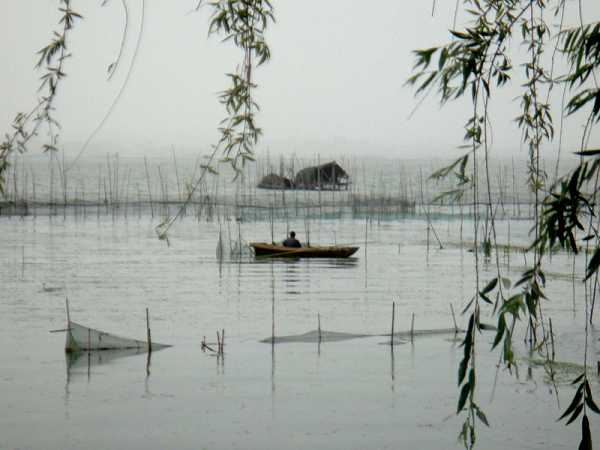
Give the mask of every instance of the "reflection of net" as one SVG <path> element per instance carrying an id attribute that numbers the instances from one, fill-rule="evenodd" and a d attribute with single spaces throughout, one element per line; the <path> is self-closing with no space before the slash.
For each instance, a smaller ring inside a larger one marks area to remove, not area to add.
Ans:
<path id="1" fill-rule="evenodd" d="M 98 366 L 111 364 L 120 359 L 143 354 L 146 354 L 146 348 L 140 349 L 132 348 L 134 349 L 123 349 L 100 351 L 95 352 L 79 351 L 65 353 L 66 356 L 67 368 L 71 373 L 78 373 L 87 372 L 91 366 Z"/>

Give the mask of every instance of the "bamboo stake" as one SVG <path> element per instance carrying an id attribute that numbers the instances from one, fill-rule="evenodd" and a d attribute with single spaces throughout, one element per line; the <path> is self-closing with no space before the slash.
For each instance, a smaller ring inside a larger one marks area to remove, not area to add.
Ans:
<path id="1" fill-rule="evenodd" d="M 549 318 L 549 323 L 550 333 L 552 352 L 552 360 L 554 363 L 555 359 L 555 352 L 554 335 L 553 331 L 552 322 L 551 318 Z"/>
<path id="2" fill-rule="evenodd" d="M 206 351 L 207 349 L 214 353 L 216 353 L 216 352 L 213 348 L 206 344 L 206 338 L 207 337 L 203 336 L 203 339 L 201 343 L 201 349 L 202 351 Z"/>
<path id="3" fill-rule="evenodd" d="M 426 246 L 426 255 L 427 261 L 429 260 L 430 244 L 430 222 L 429 217 L 428 210 L 425 209 L 425 205 L 423 189 L 423 182 L 422 171 L 420 168 L 419 173 L 419 181 L 420 189 L 421 203 L 422 207 L 425 212 L 427 221 Z"/>
<path id="4" fill-rule="evenodd" d="M 54 166 L 53 161 L 54 157 L 54 153 L 51 153 L 49 162 L 50 168 L 50 185 L 49 202 L 51 206 L 54 204 L 54 199 L 53 201 L 54 193 Z"/>
<path id="5" fill-rule="evenodd" d="M 118 152 L 115 156 L 114 171 L 115 171 L 114 180 L 115 187 L 114 188 L 114 198 L 113 202 L 114 202 L 118 208 L 119 203 L 119 155 Z"/>
<path id="6" fill-rule="evenodd" d="M 391 332 L 391 345 L 393 348 L 394 342 L 394 333 L 395 315 L 395 302 L 393 302 L 392 305 L 392 313 Z"/>
<path id="7" fill-rule="evenodd" d="M 273 270 L 273 263 L 271 263 L 272 288 L 272 344 L 274 347 L 275 341 L 275 284 Z"/>
<path id="8" fill-rule="evenodd" d="M 152 352 L 151 336 L 151 332 L 149 322 L 149 311 L 147 307 L 146 309 L 146 313 L 147 333 L 147 341 L 148 351 L 149 353 Z"/>
<path id="9" fill-rule="evenodd" d="M 450 303 L 450 307 L 452 315 L 454 325 L 455 333 L 455 335 L 458 331 L 458 328 L 455 316 L 455 314 L 452 303 Z"/>
<path id="10" fill-rule="evenodd" d="M 413 342 L 414 334 L 414 321 L 415 317 L 414 313 L 412 313 L 411 328 L 410 334 L 411 336 L 411 342 Z"/>
<path id="11" fill-rule="evenodd" d="M 129 168 L 127 174 L 127 178 L 125 192 L 124 197 L 125 195 L 125 217 L 127 217 L 128 211 L 128 205 L 133 202 L 132 201 L 129 196 L 130 186 L 131 172 L 131 168 Z"/>
<path id="12" fill-rule="evenodd" d="M 152 195 L 150 183 L 149 171 L 148 170 L 147 159 L 144 155 L 144 159 L 146 178 L 147 182 L 148 194 L 150 204 L 151 212 L 151 216 L 154 217 L 154 213 Z"/>
<path id="13" fill-rule="evenodd" d="M 182 202 L 182 193 L 180 180 L 179 175 L 177 162 L 175 153 L 175 149 L 172 145 L 172 150 L 173 160 L 176 178 L 177 187 L 178 191 L 178 200 Z"/>
<path id="14" fill-rule="evenodd" d="M 70 319 L 69 302 L 67 297 L 66 299 L 66 307 L 67 323 L 69 329 L 70 327 L 70 323 L 71 323 Z"/>
<path id="15" fill-rule="evenodd" d="M 365 241 L 364 245 L 365 251 L 365 267 L 366 265 L 367 252 L 368 240 L 368 215 L 366 215 L 365 218 Z"/>
<path id="16" fill-rule="evenodd" d="M 318 313 L 318 340 L 320 344 L 322 338 L 321 329 L 320 313 Z"/>
<path id="17" fill-rule="evenodd" d="M 111 167 L 109 154 L 107 153 L 106 157 L 107 159 L 107 165 L 108 181 L 108 185 L 109 199 L 111 206 L 113 202 L 113 175 Z"/>
<path id="18" fill-rule="evenodd" d="M 147 379 L 150 375 L 151 359 L 151 352 L 149 352 L 147 353 L 146 370 L 146 375 Z"/>
<path id="19" fill-rule="evenodd" d="M 162 208 L 164 209 L 168 199 L 167 194 L 166 182 L 163 178 L 161 168 L 159 164 L 158 166 L 158 173 L 162 196 L 161 197 Z"/>
<path id="20" fill-rule="evenodd" d="M 15 158 L 13 169 L 13 191 L 14 189 L 13 196 L 13 201 L 16 206 L 18 203 L 18 191 L 17 174 L 17 170 L 18 160 Z"/>
<path id="21" fill-rule="evenodd" d="M 32 169 L 31 173 L 32 185 L 33 203 L 35 206 L 36 202 L 36 187 L 35 174 Z M 35 209 L 34 210 L 35 212 Z"/>

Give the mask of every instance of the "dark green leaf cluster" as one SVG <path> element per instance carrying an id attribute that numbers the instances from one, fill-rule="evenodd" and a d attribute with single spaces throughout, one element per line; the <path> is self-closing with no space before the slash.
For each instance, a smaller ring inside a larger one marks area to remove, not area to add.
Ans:
<path id="1" fill-rule="evenodd" d="M 563 248 L 578 253 L 578 247 L 576 241 L 576 230 L 583 231 L 582 216 L 587 215 L 594 215 L 590 195 L 583 192 L 583 186 L 597 176 L 600 161 L 598 159 L 590 163 L 586 161 L 581 163 L 572 173 L 558 180 L 554 188 L 545 199 L 542 206 L 542 215 L 541 234 L 539 240 L 536 244 L 543 249 L 547 247 L 552 248 L 556 242 Z"/>
<path id="2" fill-rule="evenodd" d="M 459 438 L 467 448 L 472 448 L 476 442 L 475 423 L 475 418 L 479 419 L 484 425 L 489 426 L 488 420 L 484 412 L 477 404 L 475 400 L 476 378 L 476 373 L 474 363 L 475 331 L 480 331 L 492 328 L 488 325 L 481 323 L 479 319 L 479 308 L 476 307 L 474 312 L 470 315 L 465 337 L 460 345 L 463 347 L 463 357 L 459 365 L 458 374 L 458 384 L 460 391 L 457 407 L 457 414 L 466 409 L 468 413 L 461 430 Z"/>
<path id="3" fill-rule="evenodd" d="M 444 199 L 456 200 L 457 201 L 463 197 L 465 191 L 465 187 L 469 184 L 471 180 L 469 176 L 467 175 L 466 170 L 469 159 L 469 154 L 465 154 L 450 164 L 434 172 L 430 175 L 430 179 L 438 181 L 447 178 L 451 173 L 455 177 L 457 189 L 449 190 L 438 195 L 432 200 L 435 202 Z"/>
<path id="4" fill-rule="evenodd" d="M 597 82 L 594 78 L 594 72 L 600 65 L 600 21 L 586 26 L 573 28 L 563 31 L 560 36 L 561 50 L 567 55 L 570 65 L 570 71 L 564 78 L 571 88 L 579 89 L 575 96 L 570 99 L 567 105 L 567 112 L 572 114 L 588 104 L 592 106 L 591 116 L 594 121 L 600 120 L 600 89 Z M 589 86 L 590 76 L 594 82 Z"/>
<path id="5" fill-rule="evenodd" d="M 592 445 L 591 432 L 587 412 L 588 408 L 596 414 L 600 414 L 600 410 L 594 401 L 588 380 L 585 371 L 572 382 L 573 385 L 580 383 L 570 404 L 563 414 L 560 416 L 559 421 L 569 417 L 566 423 L 567 426 L 574 421 L 583 411 L 582 428 L 582 436 L 579 448 L 581 450 L 592 450 Z"/>

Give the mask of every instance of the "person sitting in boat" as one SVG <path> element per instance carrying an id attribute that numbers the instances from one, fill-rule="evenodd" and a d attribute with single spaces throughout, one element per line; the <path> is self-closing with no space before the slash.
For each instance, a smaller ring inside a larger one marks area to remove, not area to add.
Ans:
<path id="1" fill-rule="evenodd" d="M 295 238 L 296 235 L 294 231 L 291 231 L 288 238 L 283 241 L 283 246 L 288 247 L 299 248 L 301 247 L 301 243 Z"/>

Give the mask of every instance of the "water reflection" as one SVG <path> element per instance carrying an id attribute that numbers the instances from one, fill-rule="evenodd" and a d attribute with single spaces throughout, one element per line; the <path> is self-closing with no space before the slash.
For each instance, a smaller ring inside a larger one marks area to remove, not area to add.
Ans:
<path id="1" fill-rule="evenodd" d="M 394 349 L 394 345 L 390 345 L 390 362 L 391 382 L 392 380 L 391 386 L 391 390 L 394 391 L 395 371 L 395 366 Z"/>
<path id="2" fill-rule="evenodd" d="M 161 317 L 160 332 L 172 332 L 176 340 L 186 342 L 217 320 L 237 331 L 241 342 L 229 364 L 227 379 L 219 379 L 222 361 L 206 361 L 202 387 L 181 382 L 189 378 L 193 384 L 198 368 L 193 356 L 185 352 L 177 357 L 177 370 L 165 370 L 145 359 L 125 359 L 139 355 L 135 350 L 68 355 L 66 397 L 73 395 L 69 411 L 74 418 L 91 403 L 110 405 L 117 420 L 126 422 L 148 403 L 140 403 L 143 375 L 147 376 L 146 398 L 150 388 L 162 387 L 177 397 L 173 402 L 156 401 L 157 414 L 146 423 L 151 428 L 165 418 L 182 421 L 181 429 L 217 435 L 229 442 L 218 441 L 213 447 L 261 448 L 264 443 L 258 432 L 273 439 L 274 446 L 285 441 L 292 430 L 324 436 L 330 413 L 329 404 L 355 401 L 371 414 L 349 419 L 348 423 L 380 426 L 390 414 L 394 398 L 403 406 L 395 411 L 404 422 L 398 433 L 408 435 L 433 414 L 428 405 L 456 403 L 455 372 L 463 352 L 456 341 L 444 342 L 447 336 L 425 339 L 415 334 L 414 345 L 394 346 L 393 351 L 373 351 L 369 340 L 329 345 L 331 335 L 310 335 L 309 345 L 284 345 L 276 351 L 271 339 L 271 361 L 266 347 L 257 347 L 254 338 L 276 334 L 292 334 L 315 329 L 315 316 L 323 315 L 325 328 L 373 335 L 388 327 L 389 299 L 397 295 L 405 313 L 402 324 L 410 326 L 411 312 L 425 319 L 418 324 L 433 328 L 449 325 L 448 300 L 461 307 L 460 300 L 472 291 L 472 255 L 461 249 L 450 249 L 430 259 L 430 273 L 422 265 L 424 247 L 407 242 L 400 255 L 388 244 L 369 243 L 368 290 L 361 286 L 367 280 L 366 262 L 361 251 L 358 258 L 317 260 L 283 259 L 259 261 L 244 257 L 236 260 L 215 261 L 211 223 L 200 228 L 183 220 L 179 251 L 155 251 L 154 236 L 144 236 L 146 221 L 110 225 L 103 219 L 96 228 L 71 222 L 46 226 L 46 219 L 38 219 L 37 237 L 27 224 L 4 224 L 2 230 L 8 241 L 19 242 L 25 229 L 25 277 L 32 282 L 18 282 L 23 250 L 18 247 L 0 249 L 4 271 L 3 282 L 20 304 L 3 303 L 7 348 L 13 347 L 11 324 L 23 324 L 18 331 L 32 330 L 19 337 L 26 353 L 40 344 L 36 331 L 47 327 L 48 320 L 62 313 L 59 297 L 41 290 L 42 281 L 67 285 L 69 293 L 80 298 L 80 308 L 97 310 L 118 328 L 127 329 L 131 316 L 148 305 Z M 546 310 L 570 333 L 560 335 L 559 358 L 580 362 L 581 334 L 571 323 L 571 280 L 559 279 Z M 200 428 L 185 413 L 172 418 L 173 410 L 184 411 L 203 402 L 219 405 L 207 428 L 219 423 L 248 423 L 251 414 L 257 421 L 256 435 L 238 438 L 218 429 Z M 500 368 L 496 408 L 511 413 L 522 400 L 524 382 L 530 389 L 533 382 L 525 380 L 527 365 L 521 361 L 522 383 Z M 26 386 L 21 393 L 32 393 L 22 409 L 56 410 L 53 396 L 63 395 L 64 371 L 60 359 L 56 394 L 50 385 L 40 401 Z M 23 362 L 7 351 L 6 366 L 23 367 L 24 381 L 36 387 L 39 362 L 31 357 Z M 555 412 L 548 398 L 544 367 L 531 363 L 530 376 L 539 383 L 537 398 L 545 411 Z M 398 223 L 386 241 L 399 242 L 404 232 L 422 235 L 422 223 Z M 492 379 L 487 371 L 499 356 L 482 349 L 491 338 L 481 338 L 481 380 Z M 570 382 L 582 369 L 565 365 L 557 368 L 561 386 Z M 55 413 L 40 414 L 42 425 L 59 430 L 71 422 L 55 421 Z M 592 329 L 589 340 L 595 366 L 600 344 L 597 331 Z M 340 224 L 350 239 L 356 231 L 356 220 Z M 239 398 L 251 400 L 252 414 L 240 410 Z M 398 391 L 389 404 L 380 401 L 397 383 Z M 269 422 L 269 396 L 276 419 L 262 429 L 260 424 Z M 567 258 L 557 255 L 553 260 L 559 271 Z M 290 424 L 281 418 L 314 418 Z M 371 448 L 382 448 L 391 442 L 371 442 Z M 13 389 L 13 404 L 18 404 L 20 392 Z M 17 419 L 25 423 L 30 416 L 24 411 Z M 548 436 L 561 442 L 562 431 Z M 491 433 L 505 432 L 500 423 Z M 294 395 L 305 387 L 310 395 Z M 406 421 L 403 410 L 415 412 Z M 572 392 L 560 395 L 569 402 Z M 209 389 L 226 383 L 227 389 Z M 335 443 L 330 434 L 323 442 Z M 119 392 L 109 392 L 112 384 Z M 317 371 L 310 365 L 316 359 Z M 448 377 L 447 386 L 439 381 Z"/>
<path id="3" fill-rule="evenodd" d="M 87 352 L 89 351 L 71 352 L 65 352 L 65 357 L 68 381 L 72 376 L 83 375 L 90 377 L 91 370 L 94 366 L 111 365 L 117 360 L 143 354 L 147 355 L 146 373 L 149 375 L 150 367 L 150 360 L 151 354 L 141 349 L 132 348 L 134 349 L 107 350 Z M 155 350 L 159 351 L 160 349 Z"/>
<path id="4" fill-rule="evenodd" d="M 299 267 L 315 265 L 319 267 L 339 269 L 350 268 L 357 267 L 360 260 L 356 257 L 340 258 L 311 258 L 283 257 L 271 257 L 267 258 L 253 259 L 249 261 L 249 263 L 258 265 L 275 263 L 289 266 L 298 265 Z"/>
<path id="5" fill-rule="evenodd" d="M 284 277 L 284 283 L 286 287 L 285 293 L 292 295 L 299 295 L 303 293 L 299 289 L 298 285 L 301 281 L 300 274 L 296 264 L 292 264 L 290 265 L 286 265 L 283 271 Z"/>

